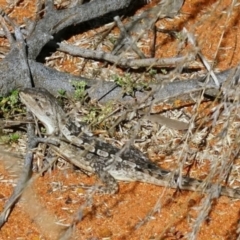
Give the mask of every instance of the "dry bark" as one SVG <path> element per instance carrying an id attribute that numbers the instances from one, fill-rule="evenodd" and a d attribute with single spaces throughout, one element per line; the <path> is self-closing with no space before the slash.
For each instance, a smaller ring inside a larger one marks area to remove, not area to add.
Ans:
<path id="1" fill-rule="evenodd" d="M 16 40 L 11 37 L 11 34 L 5 32 L 11 43 L 11 47 L 10 52 L 6 55 L 5 59 L 0 62 L 0 95 L 5 95 L 13 89 L 30 86 L 43 87 L 47 88 L 50 92 L 55 93 L 60 89 L 64 89 L 70 94 L 74 89 L 70 81 L 72 80 L 79 81 L 83 81 L 87 82 L 89 97 L 100 100 L 104 102 L 115 99 L 121 101 L 125 100 L 132 101 L 144 99 L 151 94 L 137 91 L 135 100 L 130 96 L 125 96 L 121 88 L 112 82 L 77 77 L 67 73 L 63 73 L 48 67 L 37 61 L 37 58 L 45 46 L 52 40 L 54 35 L 71 26 L 82 23 L 105 16 L 110 13 L 118 13 L 123 10 L 126 12 L 135 2 L 131 0 L 97 0 L 67 9 L 59 10 L 55 9 L 51 0 L 46 0 L 44 5 L 39 2 L 38 6 L 38 10 L 44 12 L 43 17 L 37 16 L 35 22 L 26 22 L 26 35 L 23 42 L 19 36 L 19 27 L 13 26 L 16 32 L 14 32 Z M 151 84 L 151 88 L 155 91 L 150 95 L 155 102 L 188 93 L 201 90 L 203 88 L 199 81 L 201 82 L 206 78 L 197 78 L 187 82 L 177 81 L 173 83 L 165 83 L 163 88 L 161 83 Z M 167 10 L 165 6 L 169 1 L 164 0 L 152 11 L 157 17 L 145 27 L 150 27 L 159 17 L 162 18 L 168 16 L 172 17 L 177 14 L 182 5 L 183 1 L 177 1 L 177 5 Z M 228 71 L 217 74 L 221 83 L 228 79 L 228 76 L 231 71 Z M 137 24 L 140 18 L 136 18 L 132 24 L 125 25 L 128 31 L 138 28 Z M 210 76 L 210 81 L 203 87 L 207 88 L 218 88 L 212 82 Z M 9 20 L 6 15 L 2 11 L 2 18 L 10 25 Z M 125 38 L 121 33 L 120 39 Z M 143 15 L 148 14 L 144 11 Z M 146 61 L 140 59 L 137 61 Z M 121 64 L 121 60 L 118 62 Z"/>

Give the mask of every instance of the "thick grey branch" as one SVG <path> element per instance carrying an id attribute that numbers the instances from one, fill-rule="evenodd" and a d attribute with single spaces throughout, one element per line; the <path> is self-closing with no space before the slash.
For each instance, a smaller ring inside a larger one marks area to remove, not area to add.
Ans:
<path id="1" fill-rule="evenodd" d="M 123 97 L 122 89 L 113 82 L 98 80 L 92 80 L 76 76 L 66 73 L 62 73 L 56 70 L 47 67 L 40 63 L 38 63 L 33 60 L 29 60 L 29 65 L 35 86 L 46 88 L 51 92 L 55 94 L 60 89 L 64 89 L 71 94 L 74 89 L 71 81 L 85 81 L 90 88 L 88 91 L 91 98 L 96 99 L 101 99 L 102 102 L 106 102 L 110 100 L 129 101 L 129 100 L 134 101 L 133 97 L 127 96 Z M 0 95 L 4 95 L 11 91 L 12 89 L 20 87 L 27 87 L 28 83 L 22 71 L 17 71 L 17 69 L 21 69 L 22 59 L 19 58 L 19 49 L 15 48 L 0 64 L 0 77 L 2 81 L 0 81 Z M 199 91 L 205 88 L 216 88 L 216 86 L 210 76 L 210 80 L 204 87 L 199 80 L 203 80 L 206 78 L 198 78 L 190 80 L 180 81 L 175 81 L 171 83 L 161 84 L 163 83 L 155 84 L 151 84 L 150 86 L 154 91 L 154 98 L 156 102 L 175 97 L 183 94 L 187 94 L 195 91 Z M 237 77 L 234 68 L 217 74 L 216 75 L 220 84 L 221 84 L 230 78 Z M 146 97 L 146 93 L 138 91 L 136 94 L 137 101 Z"/>
<path id="2" fill-rule="evenodd" d="M 29 49 L 29 58 L 34 59 L 36 58 L 44 45 L 51 40 L 52 36 L 57 33 L 61 30 L 71 25 L 86 22 L 93 19 L 103 16 L 108 13 L 115 11 L 124 9 L 128 7 L 132 0 L 104 0 L 98 1 L 97 0 L 81 5 L 82 6 L 62 10 L 47 12 L 43 19 L 39 20 L 36 25 L 35 29 L 32 34 L 28 36 L 27 41 Z"/>

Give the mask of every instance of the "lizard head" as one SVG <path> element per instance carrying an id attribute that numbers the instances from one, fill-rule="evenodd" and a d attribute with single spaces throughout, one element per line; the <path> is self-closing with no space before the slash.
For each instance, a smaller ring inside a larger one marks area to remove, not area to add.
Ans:
<path id="1" fill-rule="evenodd" d="M 65 114 L 63 110 L 57 101 L 58 100 L 45 89 L 43 88 L 26 88 L 22 90 L 21 90 L 19 94 L 21 100 L 23 104 L 25 104 L 28 109 L 40 120 L 45 127 L 48 135 L 49 134 L 50 135 L 59 133 L 60 124 L 63 119 L 65 119 Z"/>

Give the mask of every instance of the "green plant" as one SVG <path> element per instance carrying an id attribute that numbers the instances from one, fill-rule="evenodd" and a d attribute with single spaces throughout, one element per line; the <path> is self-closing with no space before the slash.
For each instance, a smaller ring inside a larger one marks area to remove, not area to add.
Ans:
<path id="1" fill-rule="evenodd" d="M 140 90 L 144 89 L 148 87 L 148 83 L 140 82 L 133 79 L 132 79 L 130 74 L 126 74 L 123 76 L 117 76 L 119 75 L 114 76 L 114 82 L 116 83 L 123 88 L 124 93 L 129 95 L 133 95 L 135 91 L 136 90 Z"/>
<path id="2" fill-rule="evenodd" d="M 148 70 L 149 75 L 153 77 L 157 74 L 157 70 L 152 68 Z"/>
<path id="3" fill-rule="evenodd" d="M 73 81 L 72 84 L 74 86 L 75 90 L 74 94 L 74 98 L 77 100 L 83 101 L 86 97 L 87 96 L 86 87 L 87 86 L 86 82 L 82 81 Z"/>
<path id="4" fill-rule="evenodd" d="M 91 107 L 88 114 L 87 113 L 83 120 L 87 123 L 91 123 L 91 125 L 99 124 L 106 119 L 109 114 L 113 111 L 113 104 L 111 103 L 108 104 L 100 107 L 101 106 L 95 106 Z"/>
<path id="5" fill-rule="evenodd" d="M 66 90 L 61 89 L 57 91 L 57 98 L 60 104 L 63 105 L 65 104 L 63 103 L 67 100 L 66 91 Z"/>
<path id="6" fill-rule="evenodd" d="M 95 108 L 91 108 L 88 114 L 86 114 L 86 115 L 83 119 L 84 122 L 89 123 L 93 123 L 97 121 L 97 116 L 99 109 L 98 109 L 94 107 Z"/>
<path id="7" fill-rule="evenodd" d="M 161 69 L 162 74 L 166 74 L 165 75 L 167 74 L 167 70 L 165 69 Z"/>
<path id="8" fill-rule="evenodd" d="M 19 140 L 20 136 L 20 134 L 18 133 L 13 133 L 9 134 L 0 136 L 0 142 L 4 144 L 9 144 L 15 142 L 17 142 Z"/>
<path id="9" fill-rule="evenodd" d="M 116 43 L 117 39 L 115 37 L 111 36 L 110 35 L 109 40 L 113 45 Z"/>
<path id="10" fill-rule="evenodd" d="M 66 90 L 62 89 L 61 89 L 57 91 L 58 93 L 58 97 L 63 98 L 67 97 L 66 96 Z"/>
<path id="11" fill-rule="evenodd" d="M 19 91 L 17 90 L 13 90 L 10 94 L 10 95 L 4 97 L 0 97 L 0 114 L 1 114 L 6 118 L 13 114 L 17 112 L 17 113 L 22 112 L 22 108 L 20 104 L 19 97 L 18 98 Z"/>

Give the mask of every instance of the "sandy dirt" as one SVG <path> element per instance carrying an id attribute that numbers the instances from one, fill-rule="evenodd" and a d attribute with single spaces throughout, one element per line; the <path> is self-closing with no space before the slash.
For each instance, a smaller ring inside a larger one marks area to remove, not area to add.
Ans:
<path id="1" fill-rule="evenodd" d="M 97 181 L 94 176 L 88 177 L 82 173 L 69 169 L 61 171 L 57 169 L 38 178 L 26 191 L 21 199 L 14 208 L 7 222 L 0 231 L 0 240 L 14 239 L 23 240 L 46 240 L 59 239 L 59 234 L 64 231 L 69 224 L 75 222 L 71 239 L 86 240 L 106 239 L 119 240 L 145 240 L 166 239 L 170 240 L 181 239 L 186 239 L 191 229 L 191 224 L 197 213 L 196 208 L 201 200 L 201 194 L 185 191 L 176 194 L 174 190 L 142 183 L 119 183 L 120 189 L 117 194 L 100 196 L 95 195 L 86 200 L 85 190 L 74 186 L 80 183 L 93 184 Z M 199 48 L 204 56 L 210 61 L 215 61 L 217 69 L 223 70 L 238 65 L 240 58 L 240 46 L 238 42 L 240 31 L 239 15 L 240 11 L 239 6 L 235 7 L 229 19 L 224 11 L 231 4 L 230 0 L 215 1 L 211 0 L 186 0 L 180 15 L 173 20 L 164 19 L 157 22 L 157 26 L 164 26 L 168 29 L 180 30 L 184 27 L 197 36 Z M 198 240 L 221 240 L 225 239 L 230 240 L 236 239 L 237 224 L 239 220 L 240 201 L 235 200 L 225 197 L 220 197 L 214 204 L 210 214 L 204 223 L 198 235 Z M 12 161 L 18 161 L 13 157 L 0 152 L 0 177 L 7 181 L 0 181 L 0 210 L 12 191 L 12 181 L 13 177 L 6 166 Z M 167 57 L 177 55 L 177 41 L 165 34 L 157 34 L 156 42 L 163 46 L 157 50 L 156 57 Z M 17 22 L 22 21 L 23 17 L 34 17 L 34 4 L 30 1 L 21 1 L 19 5 L 11 12 L 10 16 L 15 18 Z M 61 62 L 61 69 L 70 72 L 76 72 L 76 62 L 69 60 Z M 147 217 L 161 199 L 161 204 L 155 214 L 151 215 L 148 220 Z M 6 40 L 0 39 L 0 46 L 4 48 L 8 44 Z M 6 1 L 0 0 L 0 6 L 6 6 Z M 144 6 L 143 10 L 156 3 L 152 1 L 150 5 Z M 196 174 L 201 175 L 200 168 Z M 155 157 L 155 161 L 160 160 Z"/>

